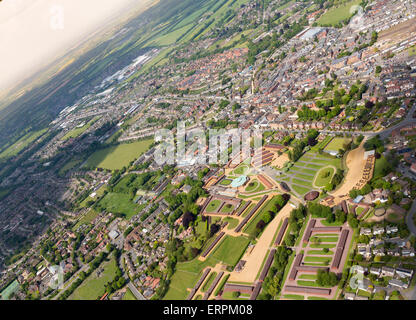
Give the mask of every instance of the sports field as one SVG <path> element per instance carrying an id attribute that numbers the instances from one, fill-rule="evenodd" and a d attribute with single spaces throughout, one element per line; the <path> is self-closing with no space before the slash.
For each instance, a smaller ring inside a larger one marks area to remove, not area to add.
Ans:
<path id="1" fill-rule="evenodd" d="M 324 14 L 320 18 L 317 22 L 322 26 L 335 25 L 342 21 L 347 19 L 351 17 L 354 12 L 351 12 L 353 6 L 359 5 L 363 1 L 359 0 L 352 0 L 348 1 L 337 1 L 337 4 L 336 4 Z"/>
<path id="2" fill-rule="evenodd" d="M 131 143 L 122 144 L 115 146 L 109 147 L 98 151 L 92 154 L 87 160 L 87 167 L 95 167 L 107 169 L 112 170 L 120 169 L 128 165 L 132 161 L 138 158 L 142 154 L 147 151 L 149 147 L 152 143 L 154 139 L 148 139 L 146 140 L 138 141 Z"/>

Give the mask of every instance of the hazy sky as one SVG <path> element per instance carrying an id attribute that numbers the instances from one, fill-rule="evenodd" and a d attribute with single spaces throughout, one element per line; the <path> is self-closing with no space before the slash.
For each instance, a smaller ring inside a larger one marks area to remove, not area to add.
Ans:
<path id="1" fill-rule="evenodd" d="M 1 45 L 0 56 L 0 90 L 4 89 L 29 76 L 35 71 L 53 61 L 56 57 L 75 45 L 87 36 L 95 31 L 111 18 L 133 3 L 141 4 L 144 0 L 2 0 L 0 4 L 0 41 Z"/>

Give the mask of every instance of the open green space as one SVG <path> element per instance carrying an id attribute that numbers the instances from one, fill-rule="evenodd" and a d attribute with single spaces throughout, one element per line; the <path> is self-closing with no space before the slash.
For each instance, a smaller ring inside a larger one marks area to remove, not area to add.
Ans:
<path id="1" fill-rule="evenodd" d="M 73 292 L 69 298 L 69 300 L 95 300 L 105 294 L 105 285 L 113 280 L 115 276 L 117 267 L 115 259 L 111 257 L 111 261 L 105 262 L 96 270 Z M 98 275 L 96 273 L 102 269 L 104 270 Z"/>
<path id="2" fill-rule="evenodd" d="M 129 288 L 127 288 L 127 290 L 122 300 L 128 300 L 132 301 L 137 300 L 135 296 L 133 294 Z"/>
<path id="3" fill-rule="evenodd" d="M 245 251 L 250 241 L 249 239 L 243 236 L 238 237 L 234 237 L 227 235 L 222 241 L 216 248 L 212 254 L 212 258 L 222 262 L 230 266 L 234 267 L 238 262 Z"/>
<path id="4" fill-rule="evenodd" d="M 27 133 L 26 135 L 21 138 L 12 145 L 7 148 L 0 153 L 0 159 L 3 158 L 8 158 L 16 155 L 31 144 L 33 142 L 43 135 L 47 130 L 48 129 L 45 129 L 41 130 Z"/>
<path id="5" fill-rule="evenodd" d="M 324 187 L 328 185 L 331 181 L 335 173 L 335 172 L 334 168 L 330 167 L 322 169 L 317 173 L 316 181 L 315 179 L 315 185 L 319 187 Z"/>
<path id="6" fill-rule="evenodd" d="M 80 159 L 74 159 L 76 160 L 71 160 L 66 163 L 59 171 L 59 174 L 64 174 L 70 170 L 74 168 L 83 161 Z"/>
<path id="7" fill-rule="evenodd" d="M 282 297 L 286 299 L 297 300 L 304 300 L 304 296 L 300 295 L 289 294 L 285 295 Z"/>
<path id="8" fill-rule="evenodd" d="M 355 12 L 351 12 L 353 6 L 361 4 L 362 0 L 352 0 L 347 2 L 343 1 L 337 1 L 334 6 L 330 9 L 317 20 L 318 24 L 322 26 L 334 26 L 341 22 L 341 21 L 349 19 L 353 14 Z"/>
<path id="9" fill-rule="evenodd" d="M 310 242 L 324 243 L 331 242 L 336 242 L 338 241 L 338 237 L 318 237 L 314 236 L 310 238 Z"/>
<path id="10" fill-rule="evenodd" d="M 206 211 L 210 213 L 212 212 L 216 212 L 216 211 L 219 207 L 221 205 L 221 201 L 219 200 L 213 200 L 207 205 L 206 210 Z"/>
<path id="11" fill-rule="evenodd" d="M 223 186 L 227 186 L 231 184 L 232 182 L 232 180 L 228 179 L 223 179 L 219 184 Z"/>
<path id="12" fill-rule="evenodd" d="M 245 189 L 245 192 L 250 193 L 255 193 L 260 192 L 265 190 L 265 186 L 257 180 L 252 180 L 254 181 L 250 181 Z"/>
<path id="13" fill-rule="evenodd" d="M 408 50 L 409 57 L 410 56 L 415 56 L 416 54 L 416 46 L 412 46 L 414 47 L 410 47 Z"/>
<path id="14" fill-rule="evenodd" d="M 327 257 L 311 256 L 306 256 L 304 259 L 305 262 L 317 262 L 328 263 L 332 260 L 331 257 Z"/>
<path id="15" fill-rule="evenodd" d="M 128 165 L 132 161 L 139 157 L 142 154 L 147 151 L 149 147 L 152 143 L 154 139 L 148 139 L 146 140 L 136 141 L 132 143 L 127 143 L 109 147 L 104 149 L 99 150 L 92 154 L 87 160 L 86 166 L 91 167 L 95 167 L 107 169 L 112 170 L 120 169 Z"/>
<path id="16" fill-rule="evenodd" d="M 351 140 L 344 138 L 337 137 L 333 139 L 332 140 L 327 146 L 326 146 L 324 150 L 329 151 L 334 151 L 338 152 L 338 150 L 343 149 L 344 144 L 348 143 Z"/>
<path id="17" fill-rule="evenodd" d="M 9 300 L 11 296 L 12 295 L 18 291 L 20 286 L 18 281 L 16 279 L 8 285 L 5 289 L 1 291 L 0 296 L 1 300 Z"/>
<path id="18" fill-rule="evenodd" d="M 331 251 L 326 252 L 322 250 L 309 250 L 307 253 L 307 254 L 312 255 L 332 255 L 335 254 Z"/>
<path id="19" fill-rule="evenodd" d="M 190 292 L 186 288 L 192 288 L 201 276 L 205 267 L 214 267 L 217 263 L 222 262 L 231 266 L 234 267 L 244 253 L 250 241 L 245 237 L 233 237 L 227 235 L 208 257 L 205 261 L 202 261 L 197 258 L 188 262 L 179 262 L 176 266 L 176 270 L 171 279 L 168 291 L 163 300 L 184 300 Z M 222 282 L 223 287 L 224 278 Z"/>
<path id="20" fill-rule="evenodd" d="M 230 204 L 226 204 L 221 208 L 220 212 L 223 213 L 229 213 L 233 211 L 234 210 L 234 206 Z"/>
<path id="21" fill-rule="evenodd" d="M 228 222 L 228 224 L 227 228 L 230 230 L 231 230 L 237 227 L 237 226 L 239 222 L 239 220 L 229 217 L 227 217 L 223 219 L 226 222 Z"/>
<path id="22" fill-rule="evenodd" d="M 129 195 L 120 193 L 109 193 L 101 200 L 100 200 L 99 204 L 101 208 L 108 212 L 115 213 L 124 214 L 126 219 L 130 219 L 133 216 L 140 212 L 143 206 L 136 204 L 131 200 Z"/>
<path id="23" fill-rule="evenodd" d="M 317 279 L 317 275 L 315 274 L 301 274 L 298 278 L 302 280 L 315 280 Z"/>
<path id="24" fill-rule="evenodd" d="M 217 275 L 217 273 L 215 272 L 211 272 L 209 276 L 203 285 L 201 290 L 202 292 L 206 292 L 209 288 Z"/>

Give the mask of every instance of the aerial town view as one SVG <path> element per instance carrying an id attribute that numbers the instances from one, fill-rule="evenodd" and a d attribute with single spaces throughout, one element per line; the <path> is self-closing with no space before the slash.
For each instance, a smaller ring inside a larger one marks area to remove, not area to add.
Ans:
<path id="1" fill-rule="evenodd" d="M 246 302 L 257 300 L 416 300 L 416 0 L 90 0 L 88 5 L 78 0 L 2 0 L 0 4 L 0 39 L 11 44 L 0 53 L 2 63 L 0 79 L 0 300 L 224 300 Z M 78 10 L 82 6 L 113 6 L 109 10 L 97 10 L 96 20 Z M 29 15 L 41 19 L 32 25 Z M 11 35 L 9 28 L 21 29 Z"/>

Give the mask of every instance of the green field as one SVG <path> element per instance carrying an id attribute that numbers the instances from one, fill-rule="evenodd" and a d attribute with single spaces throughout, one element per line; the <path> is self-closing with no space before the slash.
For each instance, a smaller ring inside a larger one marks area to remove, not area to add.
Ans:
<path id="1" fill-rule="evenodd" d="M 136 204 L 130 200 L 130 196 L 126 194 L 118 193 L 108 193 L 99 203 L 100 207 L 106 210 L 107 212 L 124 214 L 126 219 L 130 219 L 133 216 L 140 212 L 142 206 Z"/>
<path id="2" fill-rule="evenodd" d="M 132 161 L 138 158 L 142 154 L 147 151 L 149 147 L 152 143 L 154 139 L 148 139 L 146 140 L 138 141 L 131 143 L 121 144 L 116 146 L 112 146 L 98 151 L 91 155 L 87 160 L 87 167 L 95 167 L 107 169 L 112 170 L 120 169 L 128 165 Z"/>
<path id="3" fill-rule="evenodd" d="M 205 281 L 203 285 L 201 290 L 202 292 L 206 292 L 209 288 L 217 275 L 217 273 L 215 272 L 211 272 L 208 277 Z"/>
<path id="4" fill-rule="evenodd" d="M 12 294 L 13 294 L 18 291 L 20 286 L 18 281 L 16 280 L 15 280 L 9 284 L 0 294 L 1 300 L 8 300 Z"/>
<path id="5" fill-rule="evenodd" d="M 338 24 L 338 23 L 351 17 L 352 15 L 351 10 L 352 6 L 361 4 L 362 0 L 352 0 L 347 2 L 343 1 L 338 1 L 338 5 L 337 3 L 333 8 L 329 9 L 326 13 L 322 15 L 318 21 L 317 21 L 319 25 L 323 26 L 327 26 L 331 25 L 332 26 Z"/>
<path id="6" fill-rule="evenodd" d="M 186 288 L 192 288 L 201 276 L 202 274 L 202 270 L 207 267 L 213 267 L 218 263 L 222 261 L 224 263 L 234 267 L 244 253 L 250 241 L 245 237 L 232 237 L 227 235 L 205 261 L 201 261 L 197 259 L 187 262 L 181 262 L 177 264 L 175 273 L 172 276 L 168 291 L 163 300 L 184 300 L 190 292 Z"/>
<path id="7" fill-rule="evenodd" d="M 348 139 L 336 137 L 337 138 L 332 139 L 332 141 L 326 146 L 324 150 L 329 151 L 334 151 L 338 152 L 341 149 L 343 149 L 344 144 L 349 142 L 351 140 L 349 139 Z"/>
<path id="8" fill-rule="evenodd" d="M 227 227 L 230 231 L 231 230 L 237 227 L 237 226 L 239 222 L 239 220 L 229 217 L 227 217 L 223 219 L 224 221 L 229 223 Z"/>
<path id="9" fill-rule="evenodd" d="M 328 185 L 331 181 L 335 173 L 335 172 L 334 168 L 330 167 L 326 168 L 324 168 L 320 170 L 317 174 L 316 180 L 315 181 L 315 185 L 319 187 L 324 187 Z"/>
<path id="10" fill-rule="evenodd" d="M 243 232 L 249 234 L 250 234 L 255 231 L 257 223 L 262 219 L 263 215 L 263 214 L 272 209 L 275 203 L 273 200 L 269 200 L 264 204 L 263 205 L 251 219 L 245 227 L 244 226 Z"/>
<path id="11" fill-rule="evenodd" d="M 245 189 L 245 192 L 250 193 L 255 193 L 260 192 L 265 190 L 265 186 L 257 180 L 254 180 L 250 182 Z"/>
<path id="12" fill-rule="evenodd" d="M 245 251 L 250 241 L 248 238 L 242 236 L 238 237 L 233 237 L 227 235 L 217 247 L 212 254 L 212 258 L 213 258 L 226 264 L 233 267 L 236 265 Z"/>
<path id="13" fill-rule="evenodd" d="M 47 130 L 48 129 L 44 129 L 42 130 L 37 131 L 33 132 L 30 132 L 17 141 L 12 145 L 7 148 L 0 153 L 0 159 L 3 158 L 8 158 L 16 155 L 31 144 L 33 142 L 43 135 Z"/>
<path id="14" fill-rule="evenodd" d="M 412 46 L 414 47 L 409 48 L 408 52 L 409 56 L 415 56 L 416 54 L 416 46 Z"/>
<path id="15" fill-rule="evenodd" d="M 219 207 L 221 205 L 221 201 L 217 200 L 213 200 L 207 205 L 206 210 L 206 212 L 212 213 L 210 212 L 216 212 L 216 211 Z"/>
<path id="16" fill-rule="evenodd" d="M 234 206 L 230 204 L 226 204 L 221 208 L 220 212 L 223 213 L 229 213 L 233 211 L 234 210 Z"/>
<path id="17" fill-rule="evenodd" d="M 276 179 L 279 182 L 286 182 L 294 192 L 303 197 L 304 195 L 312 190 L 319 190 L 328 185 L 335 173 L 335 168 L 340 169 L 342 168 L 342 160 L 325 154 L 321 154 L 312 150 L 310 150 L 305 154 L 288 170 Z M 328 143 L 329 139 L 322 144 Z M 315 186 L 313 185 L 315 179 L 316 177 Z M 325 173 L 329 173 L 329 175 L 325 175 Z"/>
<path id="18" fill-rule="evenodd" d="M 102 266 L 104 270 L 98 278 L 97 275 L 97 270 L 101 269 L 101 266 L 96 270 L 73 292 L 69 298 L 69 300 L 95 300 L 105 294 L 105 285 L 113 280 L 115 276 L 117 267 L 116 262 L 114 258 L 109 261 L 104 263 Z"/>
<path id="19" fill-rule="evenodd" d="M 129 288 L 128 288 L 122 300 L 128 300 L 133 301 L 137 300 L 135 296 L 133 294 Z"/>

